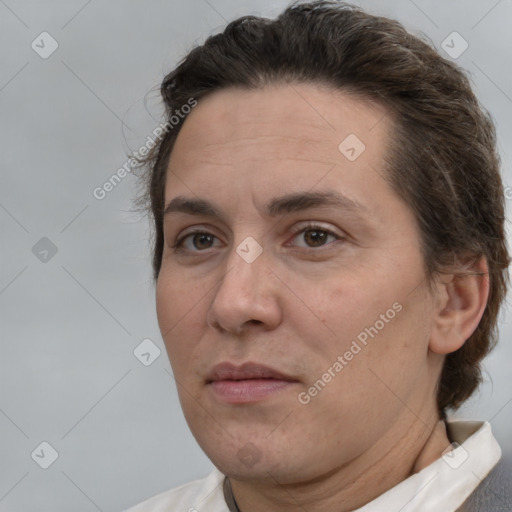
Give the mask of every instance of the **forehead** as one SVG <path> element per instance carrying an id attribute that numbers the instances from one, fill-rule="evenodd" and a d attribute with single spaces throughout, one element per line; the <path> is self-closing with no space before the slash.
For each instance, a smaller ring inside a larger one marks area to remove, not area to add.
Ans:
<path id="1" fill-rule="evenodd" d="M 315 84 L 286 84 L 258 89 L 231 88 L 217 91 L 201 99 L 185 121 L 174 145 L 169 161 L 166 179 L 164 201 L 166 205 L 177 196 L 195 197 L 209 200 L 231 215 L 240 219 L 255 209 L 262 212 L 272 199 L 280 195 L 295 194 L 313 190 L 320 191 L 334 190 L 378 216 L 397 199 L 384 176 L 384 165 L 392 124 L 386 108 L 367 99 L 342 91 Z"/>
<path id="2" fill-rule="evenodd" d="M 391 129 L 391 122 L 385 107 L 370 100 L 347 92 L 317 84 L 284 84 L 255 89 L 230 88 L 217 91 L 200 100 L 198 105 L 187 118 L 177 138 L 171 158 L 190 161 L 214 161 L 228 165 L 238 164 L 245 160 L 274 160 L 285 156 L 289 159 L 328 162 L 345 161 L 355 143 L 356 156 L 364 147 L 365 156 L 373 156 L 385 150 L 385 140 Z M 344 140 L 349 140 L 345 148 L 339 146 Z"/>

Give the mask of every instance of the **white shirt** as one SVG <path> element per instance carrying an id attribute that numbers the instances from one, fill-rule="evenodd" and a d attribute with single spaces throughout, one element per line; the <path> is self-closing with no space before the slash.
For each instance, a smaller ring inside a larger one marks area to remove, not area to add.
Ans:
<path id="1" fill-rule="evenodd" d="M 411 476 L 354 512 L 418 512 L 433 511 L 454 512 L 470 495 L 498 462 L 501 456 L 501 449 L 493 435 L 489 422 L 461 421 L 449 420 L 447 423 L 451 438 L 454 439 L 454 449 L 450 451 L 419 472 Z M 160 494 L 126 511 L 126 512 L 230 512 L 224 498 L 223 488 L 224 475 L 215 468 L 206 478 L 194 481 Z"/>

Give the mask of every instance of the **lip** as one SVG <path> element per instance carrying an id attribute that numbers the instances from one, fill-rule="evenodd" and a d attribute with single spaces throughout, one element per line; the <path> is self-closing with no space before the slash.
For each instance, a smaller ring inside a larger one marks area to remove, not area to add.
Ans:
<path id="1" fill-rule="evenodd" d="M 224 362 L 215 366 L 207 376 L 206 383 L 216 396 L 222 401 L 235 404 L 257 402 L 271 397 L 291 386 L 298 381 L 294 378 L 265 365 L 251 362 L 248 362 L 238 366 L 228 362 Z"/>

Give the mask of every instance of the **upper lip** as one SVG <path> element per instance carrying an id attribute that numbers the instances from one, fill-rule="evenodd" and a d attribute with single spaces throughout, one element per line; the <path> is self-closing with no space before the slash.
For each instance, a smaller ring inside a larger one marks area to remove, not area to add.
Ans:
<path id="1" fill-rule="evenodd" d="M 291 381 L 297 380 L 288 375 L 282 373 L 270 367 L 258 363 L 248 362 L 238 366 L 229 362 L 222 362 L 213 367 L 207 376 L 207 382 L 209 383 L 214 381 L 231 380 L 264 379 L 271 379 Z"/>

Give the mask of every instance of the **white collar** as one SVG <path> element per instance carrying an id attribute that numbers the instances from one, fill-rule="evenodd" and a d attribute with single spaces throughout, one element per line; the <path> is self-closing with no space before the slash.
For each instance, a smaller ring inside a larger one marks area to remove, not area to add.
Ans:
<path id="1" fill-rule="evenodd" d="M 501 449 L 492 433 L 490 424 L 486 422 L 448 420 L 447 425 L 450 436 L 455 442 L 451 444 L 454 449 L 448 452 L 418 473 L 412 475 L 402 482 L 354 512 L 413 512 L 436 511 L 451 512 L 459 508 L 498 462 L 501 456 Z"/>

